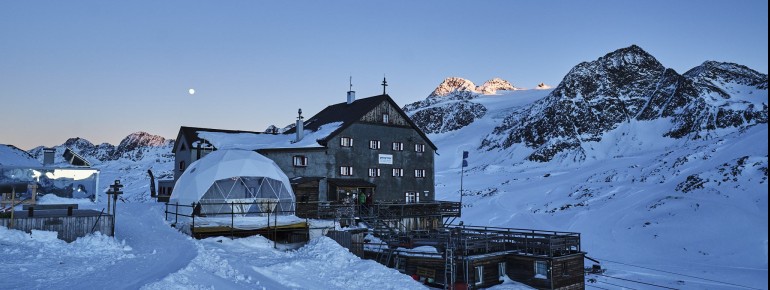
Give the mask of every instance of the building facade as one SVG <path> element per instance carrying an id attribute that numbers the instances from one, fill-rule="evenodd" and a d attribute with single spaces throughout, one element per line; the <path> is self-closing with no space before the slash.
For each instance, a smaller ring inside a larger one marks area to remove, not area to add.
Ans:
<path id="1" fill-rule="evenodd" d="M 330 106 L 305 121 L 300 114 L 298 125 L 282 134 L 186 127 L 181 127 L 174 147 L 175 159 L 175 180 L 179 178 L 188 165 L 220 147 L 254 150 L 271 159 L 293 180 L 313 180 L 314 184 L 318 182 L 317 201 L 342 201 L 362 194 L 377 201 L 386 201 L 415 203 L 435 200 L 434 159 L 436 147 L 427 137 L 408 117 L 387 94 L 356 100 L 354 99 Z M 240 142 L 227 142 L 236 139 Z M 305 192 L 308 186 L 303 186 Z"/>

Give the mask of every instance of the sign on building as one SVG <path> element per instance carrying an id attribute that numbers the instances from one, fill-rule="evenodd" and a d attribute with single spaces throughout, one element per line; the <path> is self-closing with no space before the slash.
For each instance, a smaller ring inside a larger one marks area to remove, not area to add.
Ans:
<path id="1" fill-rule="evenodd" d="M 392 165 L 393 163 L 393 155 L 389 154 L 379 154 L 379 164 L 383 164 Z"/>

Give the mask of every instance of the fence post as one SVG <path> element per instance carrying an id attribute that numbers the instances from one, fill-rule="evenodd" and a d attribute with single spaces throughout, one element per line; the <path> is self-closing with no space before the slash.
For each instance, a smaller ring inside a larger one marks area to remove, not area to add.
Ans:
<path id="1" fill-rule="evenodd" d="M 168 203 L 165 203 L 165 210 L 164 212 L 165 216 L 165 220 L 168 221 Z"/>
<path id="2" fill-rule="evenodd" d="M 177 200 L 176 204 L 175 215 L 175 224 L 179 223 L 178 222 L 178 209 L 179 205 Z"/>
<path id="3" fill-rule="evenodd" d="M 234 202 L 232 202 L 230 203 L 231 207 L 231 239 L 234 239 Z"/>
<path id="4" fill-rule="evenodd" d="M 192 224 L 191 226 L 194 230 L 195 224 L 195 219 L 196 213 L 195 206 L 195 202 L 193 202 L 192 205 L 192 215 L 191 213 L 192 219 Z"/>

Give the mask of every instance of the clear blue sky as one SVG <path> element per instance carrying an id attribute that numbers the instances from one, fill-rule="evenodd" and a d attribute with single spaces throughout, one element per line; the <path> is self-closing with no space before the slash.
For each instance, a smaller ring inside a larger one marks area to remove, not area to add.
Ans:
<path id="1" fill-rule="evenodd" d="M 145 131 L 174 139 L 180 125 L 260 131 L 271 124 L 284 125 L 293 122 L 299 107 L 310 116 L 327 105 L 344 101 L 350 74 L 359 98 L 382 93 L 379 84 L 386 73 L 389 82 L 388 93 L 401 105 L 425 98 L 446 76 L 461 76 L 480 84 L 493 77 L 501 77 L 520 87 L 532 87 L 541 81 L 555 86 L 570 68 L 582 61 L 590 61 L 616 49 L 636 43 L 667 66 L 681 73 L 707 60 L 735 62 L 767 74 L 768 58 L 768 1 L 349 1 L 0 1 L 0 143 L 13 144 L 25 149 L 60 144 L 70 137 L 80 136 L 96 143 L 116 143 L 131 132 Z"/>

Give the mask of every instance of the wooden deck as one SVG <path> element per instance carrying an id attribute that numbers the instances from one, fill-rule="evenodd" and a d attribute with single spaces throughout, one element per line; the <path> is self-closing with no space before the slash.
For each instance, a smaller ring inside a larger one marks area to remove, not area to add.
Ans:
<path id="1" fill-rule="evenodd" d="M 245 229 L 227 225 L 207 226 L 191 225 L 191 235 L 197 239 L 202 239 L 210 237 L 224 236 L 231 237 L 245 237 L 257 235 L 261 235 L 271 240 L 282 243 L 301 243 L 309 241 L 309 226 L 305 221 L 291 224 Z"/>

